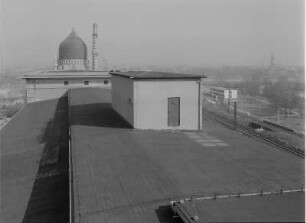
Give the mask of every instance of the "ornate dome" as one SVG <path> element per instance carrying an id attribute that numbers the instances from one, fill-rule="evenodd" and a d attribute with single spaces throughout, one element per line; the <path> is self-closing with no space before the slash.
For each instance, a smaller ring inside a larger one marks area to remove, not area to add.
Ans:
<path id="1" fill-rule="evenodd" d="M 86 59 L 87 61 L 87 49 L 86 45 L 83 41 L 73 30 L 67 38 L 60 44 L 59 49 L 59 60 L 66 59 Z"/>

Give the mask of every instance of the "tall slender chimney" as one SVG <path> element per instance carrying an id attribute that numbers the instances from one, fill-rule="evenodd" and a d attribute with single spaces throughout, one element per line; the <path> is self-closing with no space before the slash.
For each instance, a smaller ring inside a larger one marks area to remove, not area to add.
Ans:
<path id="1" fill-rule="evenodd" d="M 97 70 L 98 68 L 98 52 L 96 47 L 96 43 L 98 36 L 97 29 L 97 25 L 95 22 L 93 25 L 93 35 L 92 33 L 93 41 L 92 58 L 92 70 Z"/>

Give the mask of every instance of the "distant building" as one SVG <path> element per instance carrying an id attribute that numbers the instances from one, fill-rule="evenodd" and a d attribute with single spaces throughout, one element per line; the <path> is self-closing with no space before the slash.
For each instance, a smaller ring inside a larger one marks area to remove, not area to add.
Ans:
<path id="1" fill-rule="evenodd" d="M 276 67 L 275 62 L 274 56 L 275 55 L 271 54 L 270 61 L 270 68 L 275 68 Z"/>
<path id="2" fill-rule="evenodd" d="M 89 68 L 89 62 L 87 56 L 87 47 L 86 45 L 80 37 L 76 34 L 74 30 L 73 30 L 67 38 L 61 43 L 59 47 L 59 51 L 57 61 L 55 64 L 55 70 L 61 71 L 64 70 L 88 70 Z"/>
<path id="3" fill-rule="evenodd" d="M 229 100 L 233 100 L 237 99 L 238 95 L 238 90 L 236 89 L 232 89 L 220 87 L 211 87 L 210 90 L 210 94 L 213 99 L 221 101 L 231 99 Z"/>
<path id="4" fill-rule="evenodd" d="M 198 130 L 202 129 L 202 119 L 201 80 L 205 76 L 168 73 L 152 72 L 112 72 L 112 107 L 117 112 L 128 122 L 135 128 L 140 129 L 177 129 Z"/>
<path id="5" fill-rule="evenodd" d="M 259 94 L 263 94 L 266 88 L 267 87 L 263 84 L 260 84 L 259 88 L 258 86 Z"/>
<path id="6" fill-rule="evenodd" d="M 88 58 L 87 47 L 83 40 L 73 30 L 63 42 L 59 46 L 58 54 L 56 57 L 54 67 L 54 71 L 41 72 L 36 74 L 30 75 L 23 77 L 26 81 L 26 94 L 27 102 L 33 102 L 52 99 L 61 97 L 68 89 L 83 87 L 95 87 L 110 88 L 111 85 L 110 80 L 110 76 L 106 70 L 98 70 L 98 53 L 96 47 L 96 41 L 98 36 L 97 31 L 97 24 L 93 23 L 93 32 L 92 36 L 93 40 L 92 59 L 92 67 L 90 67 Z"/>
<path id="7" fill-rule="evenodd" d="M 34 102 L 59 98 L 64 94 L 70 89 L 75 88 L 88 87 L 111 88 L 110 76 L 108 72 L 102 71 L 98 72 L 88 71 L 80 72 L 67 71 L 59 72 L 49 71 L 51 72 L 46 72 L 36 75 L 32 75 L 23 77 L 26 81 L 26 95 L 27 103 Z"/>

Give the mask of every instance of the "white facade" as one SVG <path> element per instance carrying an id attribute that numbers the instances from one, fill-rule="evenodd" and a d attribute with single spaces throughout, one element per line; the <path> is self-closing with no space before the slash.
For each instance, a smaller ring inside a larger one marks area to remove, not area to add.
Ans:
<path id="1" fill-rule="evenodd" d="M 47 76 L 40 76 L 24 77 L 26 80 L 26 93 L 27 103 L 46 100 L 54 99 L 58 98 L 62 96 L 70 89 L 75 88 L 90 87 L 111 88 L 111 83 L 110 76 L 101 77 L 85 76 L 62 76 L 58 75 L 57 77 L 53 76 L 45 77 Z"/>
<path id="2" fill-rule="evenodd" d="M 200 78 L 196 79 L 134 79 L 113 75 L 112 78 L 112 105 L 115 111 L 117 112 L 136 129 L 174 129 L 197 130 L 202 129 L 202 117 L 201 113 L 202 109 L 201 96 L 201 85 Z M 174 126 L 169 124 L 169 98 L 176 98 L 179 102 L 179 107 L 178 111 L 179 115 L 179 122 Z"/>
<path id="3" fill-rule="evenodd" d="M 88 70 L 89 68 L 89 61 L 86 59 L 60 59 L 62 60 L 58 60 L 56 70 L 60 71 L 71 70 Z"/>
<path id="4" fill-rule="evenodd" d="M 239 92 L 235 89 L 231 89 L 220 87 L 211 87 L 210 89 L 210 93 L 211 97 L 217 100 L 226 100 L 231 99 L 229 100 L 237 99 L 238 93 Z"/>
<path id="5" fill-rule="evenodd" d="M 114 110 L 118 113 L 128 122 L 133 126 L 134 126 L 134 101 L 133 103 L 134 97 L 134 87 L 133 80 L 116 76 L 113 75 L 111 79 L 112 83 L 112 88 L 111 92 L 112 98 L 112 106 Z"/>

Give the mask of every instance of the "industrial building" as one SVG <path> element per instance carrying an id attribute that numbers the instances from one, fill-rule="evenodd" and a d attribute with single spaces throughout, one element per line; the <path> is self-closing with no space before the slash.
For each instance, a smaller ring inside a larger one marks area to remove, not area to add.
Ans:
<path id="1" fill-rule="evenodd" d="M 48 71 L 36 73 L 36 74 L 22 77 L 26 80 L 26 99 L 28 103 L 58 98 L 67 92 L 68 89 L 83 87 L 93 87 L 110 88 L 111 85 L 110 76 L 106 70 L 98 70 L 98 61 L 97 40 L 98 36 L 96 23 L 93 24 L 92 45 L 92 66 L 89 65 L 87 47 L 83 40 L 77 35 L 74 29 L 72 31 L 65 40 L 60 43 L 57 55 L 56 56 L 54 66 L 54 71 Z"/>
<path id="2" fill-rule="evenodd" d="M 120 114 L 130 125 L 137 129 L 173 129 L 202 130 L 202 119 L 201 80 L 206 76 L 170 73 L 154 72 L 112 72 L 112 106 L 116 112 Z"/>
<path id="3" fill-rule="evenodd" d="M 108 72 L 95 72 L 85 71 L 75 72 L 69 71 L 57 72 L 52 71 L 48 72 L 45 72 L 38 75 L 32 75 L 23 77 L 26 81 L 26 95 L 27 103 L 34 102 L 59 98 L 65 94 L 68 90 L 74 88 L 91 87 L 95 87 L 110 88 L 111 86 L 110 77 Z"/>
<path id="4" fill-rule="evenodd" d="M 217 101 L 232 100 L 236 100 L 238 96 L 238 90 L 236 89 L 232 89 L 220 87 L 211 87 L 209 91 L 209 93 L 212 98 Z"/>

